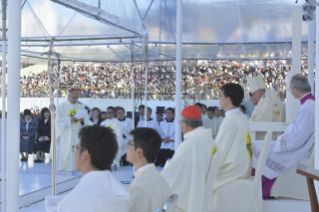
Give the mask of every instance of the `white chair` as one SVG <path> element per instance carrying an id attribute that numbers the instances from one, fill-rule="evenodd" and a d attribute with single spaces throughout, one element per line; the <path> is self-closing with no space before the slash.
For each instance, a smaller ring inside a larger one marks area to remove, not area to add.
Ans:
<path id="1" fill-rule="evenodd" d="M 175 210 L 177 202 L 178 196 L 177 194 L 174 194 L 172 195 L 168 198 L 164 204 L 163 209 L 157 209 L 153 212 L 175 212 Z"/>
<path id="2" fill-rule="evenodd" d="M 220 155 L 220 151 L 217 150 L 212 159 L 209 171 L 206 178 L 206 183 L 204 201 L 204 212 L 208 211 L 210 201 L 213 193 L 214 183 L 215 182 L 219 167 L 220 167 L 221 161 Z"/>
<path id="3" fill-rule="evenodd" d="M 296 164 L 277 178 L 270 191 L 270 196 L 275 197 L 286 197 L 295 199 L 306 200 L 310 200 L 308 189 L 307 181 L 305 176 L 300 175 L 296 173 L 297 165 L 298 164 Z M 310 167 L 314 168 L 314 148 L 309 159 L 304 159 L 299 161 L 299 163 L 303 164 Z"/>
<path id="4" fill-rule="evenodd" d="M 263 204 L 262 193 L 262 188 L 261 179 L 264 168 L 269 151 L 272 135 L 272 131 L 268 131 L 265 137 L 259 157 L 257 164 L 255 173 L 255 177 L 251 177 L 246 179 L 238 179 L 226 184 L 215 190 L 214 189 L 212 200 L 210 203 L 209 211 L 212 212 L 220 211 L 225 212 L 230 212 L 234 211 L 239 212 L 260 212 L 265 211 Z"/>

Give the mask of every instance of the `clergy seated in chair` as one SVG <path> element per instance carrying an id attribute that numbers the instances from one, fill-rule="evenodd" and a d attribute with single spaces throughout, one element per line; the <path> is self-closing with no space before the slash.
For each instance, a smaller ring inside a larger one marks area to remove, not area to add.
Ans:
<path id="1" fill-rule="evenodd" d="M 161 149 L 159 153 L 155 164 L 158 166 L 164 167 L 165 164 L 167 160 L 173 157 L 175 149 L 175 141 L 174 143 L 175 137 L 175 124 L 174 109 L 172 108 L 167 108 L 166 111 L 166 119 L 161 122 L 159 128 L 159 133 L 162 138 L 162 140 Z"/>
<path id="2" fill-rule="evenodd" d="M 127 191 L 129 192 L 130 196 L 128 207 L 128 212 L 152 212 L 158 208 L 162 208 L 167 198 L 172 194 L 170 188 L 167 183 L 163 177 L 156 169 L 154 163 L 155 159 L 159 152 L 161 146 L 162 140 L 158 133 L 154 129 L 146 128 L 137 128 L 131 132 L 131 139 L 128 144 L 126 157 L 127 161 L 132 163 L 137 171 L 135 173 L 135 178 L 130 185 Z"/>
<path id="3" fill-rule="evenodd" d="M 127 212 L 127 206 L 129 195 L 122 184 L 110 173 L 111 165 L 117 152 L 118 144 L 113 129 L 102 127 L 97 125 L 82 128 L 79 133 L 79 141 L 77 145 L 72 147 L 75 160 L 76 169 L 84 175 L 79 183 L 70 193 L 63 197 L 59 196 L 47 196 L 45 202 L 46 208 L 48 212 L 58 211 L 59 212 L 69 212 L 73 211 L 80 212 L 106 212 Z"/>
<path id="4" fill-rule="evenodd" d="M 212 156 L 216 149 L 216 144 L 213 140 L 211 130 L 203 127 L 202 115 L 200 110 L 194 106 L 189 106 L 184 108 L 180 117 L 181 129 L 184 136 L 184 141 L 179 146 L 170 162 L 161 173 L 168 183 L 173 193 L 178 195 L 178 198 L 176 212 L 202 212 L 204 209 L 204 198 L 206 183 L 206 177 L 209 171 L 211 160 L 212 162 Z"/>
<path id="5" fill-rule="evenodd" d="M 118 152 L 116 155 L 114 162 L 115 165 L 119 167 L 120 166 L 121 150 L 122 143 L 123 137 L 122 132 L 122 128 L 121 124 L 115 116 L 115 108 L 111 106 L 110 105 L 107 109 L 107 119 L 102 122 L 101 123 L 100 125 L 105 127 L 113 129 L 114 133 L 115 133 L 119 148 L 118 147 Z"/>
<path id="6" fill-rule="evenodd" d="M 248 127 L 249 125 L 247 118 L 238 108 L 240 105 L 244 97 L 244 92 L 241 86 L 233 83 L 230 83 L 223 86 L 220 93 L 220 107 L 225 110 L 225 117 L 220 126 L 219 131 L 215 140 L 219 149 L 221 158 L 221 162 L 214 185 L 214 190 L 212 198 L 213 203 L 209 211 L 221 211 L 225 212 L 226 207 L 225 202 L 215 202 L 214 200 L 224 199 L 223 198 L 227 199 L 229 197 L 220 197 L 219 194 L 224 193 L 225 185 L 237 180 L 242 179 L 250 178 L 250 175 L 252 167 L 252 157 L 250 136 Z M 246 203 L 238 202 L 235 198 L 226 200 L 232 203 L 232 209 L 236 208 L 240 211 L 244 211 L 241 208 L 246 207 L 250 204 L 254 204 L 253 201 Z M 234 193 L 241 193 L 243 192 L 234 189 Z M 230 195 L 231 197 L 236 198 L 236 195 Z"/>
<path id="7" fill-rule="evenodd" d="M 296 164 L 301 159 L 309 158 L 312 152 L 315 137 L 315 97 L 311 94 L 308 79 L 304 76 L 298 74 L 293 76 L 290 83 L 290 90 L 295 99 L 300 99 L 301 106 L 293 122 L 291 123 L 283 134 L 273 138 L 273 142 L 271 144 L 269 154 L 266 162 L 266 166 L 262 176 L 263 192 L 263 198 L 266 199 L 269 197 L 269 192 L 277 177 Z M 256 166 L 260 150 L 263 142 L 258 140 L 252 143 L 253 153 L 253 168 L 257 167 Z M 255 169 L 252 169 L 252 175 L 254 176 Z"/>
<path id="8" fill-rule="evenodd" d="M 284 106 L 282 102 L 279 98 L 277 92 L 267 89 L 266 88 L 265 84 L 261 75 L 259 75 L 255 78 L 246 77 L 249 84 L 250 90 L 251 101 L 254 106 L 256 106 L 249 120 L 251 122 L 285 122 L 285 111 Z M 263 140 L 267 132 L 256 132 L 256 140 Z M 279 135 L 281 133 L 275 132 L 274 136 Z"/>

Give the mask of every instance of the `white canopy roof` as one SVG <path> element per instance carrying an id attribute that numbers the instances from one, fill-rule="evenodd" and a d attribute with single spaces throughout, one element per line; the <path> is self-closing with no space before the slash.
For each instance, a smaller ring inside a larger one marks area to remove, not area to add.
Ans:
<path id="1" fill-rule="evenodd" d="M 135 42 L 134 56 L 137 61 L 144 60 L 143 38 L 148 36 L 149 48 L 149 60 L 175 60 L 176 10 L 176 0 L 170 0 L 86 0 L 26 0 L 22 0 L 23 5 L 22 12 L 22 55 L 46 58 L 40 55 L 48 50 L 50 38 L 55 38 L 54 50 L 62 55 L 62 60 L 102 62 L 107 61 L 131 61 L 129 43 Z M 183 59 L 231 59 L 248 58 L 263 59 L 267 58 L 278 59 L 291 59 L 292 23 L 293 6 L 304 4 L 302 0 L 296 4 L 294 0 L 284 0 L 280 1 L 272 0 L 265 1 L 261 0 L 184 0 L 183 9 Z M 303 22 L 302 31 L 303 42 L 307 42 L 307 22 Z M 302 48 L 306 52 L 307 44 L 303 43 Z"/>

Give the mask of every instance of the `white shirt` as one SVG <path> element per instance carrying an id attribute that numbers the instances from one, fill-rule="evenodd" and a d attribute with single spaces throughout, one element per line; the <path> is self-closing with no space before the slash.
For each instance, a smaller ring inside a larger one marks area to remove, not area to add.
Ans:
<path id="1" fill-rule="evenodd" d="M 145 165 L 141 167 L 136 171 L 138 172 L 142 172 L 148 168 L 149 167 L 154 166 L 154 163 L 150 163 L 150 164 Z"/>
<path id="2" fill-rule="evenodd" d="M 169 121 L 166 119 L 161 122 L 158 129 L 159 134 L 163 140 L 165 138 L 170 138 L 171 142 L 168 143 L 162 142 L 161 147 L 161 149 L 169 149 L 174 151 L 175 149 L 175 141 L 174 143 L 175 137 L 175 118 L 172 119 L 174 120 Z"/>
<path id="3" fill-rule="evenodd" d="M 49 119 L 45 119 L 45 121 L 44 119 L 45 125 Z"/>
<path id="4" fill-rule="evenodd" d="M 91 171 L 83 176 L 79 183 L 71 192 L 62 198 L 57 199 L 56 196 L 47 195 L 45 203 L 47 211 L 51 212 L 56 211 L 54 205 L 58 204 L 57 209 L 58 212 L 74 212 L 72 211 L 81 212 L 106 212 L 127 212 L 127 207 L 129 196 L 124 187 L 111 173 L 110 171 Z"/>
<path id="5" fill-rule="evenodd" d="M 227 114 L 234 112 L 240 115 L 244 114 L 238 109 L 240 108 L 235 108 L 230 110 L 229 109 L 226 113 L 225 111 L 225 116 L 227 116 Z"/>
<path id="6" fill-rule="evenodd" d="M 28 122 L 25 118 L 26 124 L 27 122 L 26 129 L 28 132 L 28 125 L 31 121 L 31 118 Z"/>

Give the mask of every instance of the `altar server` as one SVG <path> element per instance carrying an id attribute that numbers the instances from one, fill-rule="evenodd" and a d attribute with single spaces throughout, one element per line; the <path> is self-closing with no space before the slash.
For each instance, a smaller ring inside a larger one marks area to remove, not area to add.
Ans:
<path id="1" fill-rule="evenodd" d="M 122 107 L 118 107 L 117 112 L 116 111 L 118 120 L 120 122 L 122 130 L 122 144 L 121 149 L 122 153 L 120 154 L 124 155 L 126 152 L 127 143 L 129 142 L 130 138 L 129 139 L 129 134 L 132 130 L 132 119 L 128 118 L 130 117 L 125 116 L 125 109 Z"/>
<path id="2" fill-rule="evenodd" d="M 48 212 L 58 211 L 59 212 L 69 212 L 73 211 L 80 212 L 106 212 L 127 212 L 127 206 L 129 195 L 122 184 L 114 177 L 110 171 L 111 165 L 115 157 L 118 147 L 115 134 L 112 129 L 102 127 L 98 125 L 91 126 L 82 128 L 79 134 L 79 140 L 78 144 L 72 147 L 77 170 L 82 172 L 83 176 L 78 185 L 69 193 L 65 196 L 52 196 L 50 195 L 46 197 L 45 205 Z"/>
<path id="3" fill-rule="evenodd" d="M 166 111 L 166 119 L 160 123 L 159 129 L 159 133 L 162 139 L 161 149 L 158 155 L 156 163 L 156 167 L 157 166 L 165 167 L 164 166 L 167 160 L 168 159 L 173 157 L 175 149 L 175 142 L 174 144 L 175 136 L 175 118 L 174 109 L 172 108 L 167 108 Z"/>
<path id="4" fill-rule="evenodd" d="M 134 179 L 130 185 L 127 191 L 130 193 L 130 197 L 128 205 L 128 212 L 152 212 L 159 208 L 162 208 L 164 204 L 167 199 L 171 194 L 171 190 L 167 183 L 163 177 L 156 169 L 154 163 L 155 159 L 159 152 L 161 144 L 161 138 L 158 133 L 154 130 L 149 128 L 137 128 L 131 132 L 131 139 L 127 147 L 127 155 L 126 160 L 134 165 L 136 170 Z"/>
<path id="5" fill-rule="evenodd" d="M 59 143 L 60 147 L 59 146 L 58 163 L 58 171 L 63 172 L 70 172 L 75 171 L 75 163 L 74 158 L 71 154 L 71 149 L 72 145 L 75 145 L 78 141 L 78 133 L 82 127 L 81 122 L 84 122 L 84 125 L 92 125 L 89 119 L 89 117 L 83 105 L 77 102 L 79 97 L 79 91 L 75 89 L 70 89 L 69 92 L 68 97 L 58 108 L 56 113 L 55 128 L 55 135 L 56 139 Z M 74 117 L 78 113 L 83 112 L 83 118 L 78 119 Z"/>
<path id="6" fill-rule="evenodd" d="M 278 136 L 271 144 L 269 154 L 266 162 L 266 166 L 264 170 L 262 179 L 263 187 L 263 197 L 264 199 L 268 198 L 270 190 L 277 177 L 296 164 L 300 159 L 309 158 L 312 152 L 315 139 L 315 97 L 311 94 L 308 79 L 304 76 L 298 74 L 293 76 L 290 83 L 290 90 L 295 99 L 300 99 L 301 105 L 296 117 L 283 134 Z M 253 167 L 256 168 L 257 162 L 263 141 L 256 141 L 252 143 L 254 159 L 253 157 Z M 254 169 L 252 174 L 254 175 Z"/>
<path id="7" fill-rule="evenodd" d="M 216 144 L 213 140 L 211 134 L 211 130 L 203 127 L 202 115 L 200 110 L 194 106 L 189 106 L 184 108 L 181 114 L 181 129 L 184 136 L 184 141 L 180 144 L 168 166 L 161 172 L 162 175 L 166 180 L 171 189 L 173 194 L 177 194 L 178 198 L 176 212 L 195 212 L 203 211 L 204 203 L 204 195 L 206 183 L 206 179 L 210 166 L 212 156 L 216 149 Z"/>
<path id="8" fill-rule="evenodd" d="M 250 91 L 251 101 L 255 107 L 250 119 L 248 120 L 251 122 L 285 122 L 285 111 L 284 106 L 278 96 L 277 92 L 268 89 L 267 90 L 261 75 L 259 75 L 254 79 L 247 76 L 247 80 L 249 84 Z M 256 140 L 263 140 L 266 132 L 256 132 Z M 277 132 L 275 135 L 279 135 Z"/>
<path id="9" fill-rule="evenodd" d="M 158 127 L 159 127 L 157 122 L 158 121 L 152 118 L 151 117 L 152 113 L 152 109 L 149 107 L 147 107 L 147 112 L 146 116 L 147 120 L 147 126 L 145 127 L 151 128 L 157 131 L 158 133 Z M 144 127 L 145 122 L 146 121 L 141 119 L 138 123 L 137 128 Z"/>
<path id="10" fill-rule="evenodd" d="M 113 129 L 118 143 L 119 148 L 118 149 L 118 153 L 115 158 L 115 164 L 116 166 L 120 166 L 121 151 L 122 141 L 123 139 L 122 134 L 122 130 L 121 123 L 114 117 L 115 115 L 115 108 L 111 106 L 107 108 L 107 116 L 108 118 L 101 123 L 101 126 L 107 127 Z"/>
<path id="11" fill-rule="evenodd" d="M 220 125 L 220 121 L 215 117 L 214 116 L 214 108 L 212 107 L 208 107 L 207 110 L 207 118 L 205 122 L 204 123 L 204 127 L 210 129 L 211 129 L 212 133 L 213 140 L 214 139 L 215 139 L 217 135 L 218 130 Z"/>
<path id="12" fill-rule="evenodd" d="M 236 208 L 240 211 L 244 211 L 243 208 L 250 207 L 253 202 L 237 202 L 237 195 L 221 196 L 221 194 L 226 194 L 227 186 L 225 189 L 224 185 L 238 179 L 250 178 L 252 166 L 252 157 L 250 136 L 248 128 L 249 127 L 247 118 L 243 114 L 238 108 L 244 97 L 244 92 L 241 86 L 233 83 L 230 83 L 223 86 L 220 93 L 220 107 L 225 110 L 225 118 L 220 126 L 218 134 L 215 140 L 218 146 L 218 150 L 220 151 L 221 162 L 214 185 L 214 190 L 212 199 L 213 203 L 209 211 L 233 211 L 231 210 L 225 210 L 228 206 L 223 199 L 227 199 L 227 201 L 232 203 L 233 209 Z M 241 194 L 244 192 L 234 187 L 232 191 L 233 194 Z"/>

